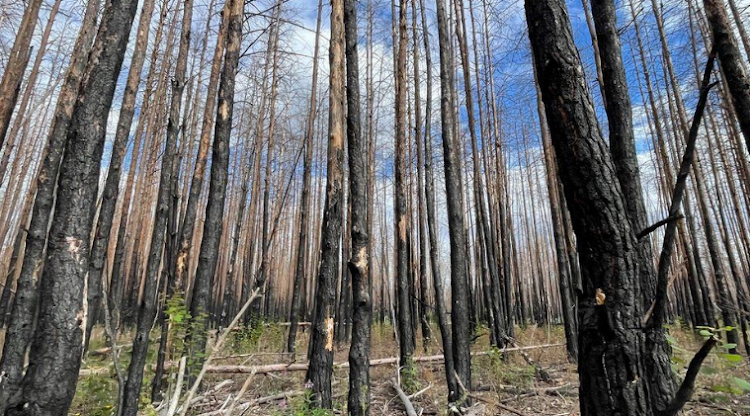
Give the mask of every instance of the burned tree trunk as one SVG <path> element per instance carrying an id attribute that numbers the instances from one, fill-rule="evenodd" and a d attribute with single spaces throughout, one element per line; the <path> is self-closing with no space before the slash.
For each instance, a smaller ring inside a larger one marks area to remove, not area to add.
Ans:
<path id="1" fill-rule="evenodd" d="M 322 229 L 320 262 L 315 293 L 314 314 L 311 331 L 311 347 L 309 353 L 310 362 L 306 377 L 312 384 L 313 400 L 315 405 L 324 408 L 332 408 L 331 380 L 333 360 L 334 320 L 336 279 L 340 246 L 343 193 L 344 91 L 344 47 L 343 0 L 333 0 L 331 11 L 331 36 L 329 50 L 330 75 L 329 80 L 329 121 L 326 196 Z"/>
<path id="2" fill-rule="evenodd" d="M 648 220 L 642 190 L 633 130 L 632 111 L 618 33 L 614 0 L 592 0 L 592 13 L 599 42 L 603 79 L 603 92 L 606 97 L 605 106 L 609 122 L 610 150 L 618 179 L 624 198 L 626 213 L 633 231 L 637 233 L 646 228 Z M 658 325 L 648 329 L 646 333 L 647 368 L 652 399 L 657 409 L 664 409 L 669 403 L 674 393 L 675 383 L 669 357 L 671 353 L 662 325 Z M 637 242 L 642 307 L 647 309 L 656 292 L 656 272 L 653 261 L 654 255 L 650 238 L 640 238 Z"/>
<path id="3" fill-rule="evenodd" d="M 101 280 L 108 249 L 110 236 L 119 190 L 122 163 L 126 153 L 135 107 L 138 88 L 142 76 L 141 72 L 145 59 L 151 20 L 154 8 L 154 0 L 146 0 L 143 4 L 139 21 L 133 54 L 129 66 L 129 71 L 117 125 L 111 158 L 92 244 L 88 276 L 88 312 L 84 342 L 84 354 L 88 348 L 92 329 L 97 318 L 101 294 Z"/>
<path id="4" fill-rule="evenodd" d="M 408 374 L 413 366 L 412 357 L 414 350 L 414 331 L 411 306 L 409 266 L 409 248 L 407 239 L 408 225 L 406 191 L 407 186 L 406 169 L 406 147 L 407 143 L 406 120 L 406 56 L 407 48 L 406 15 L 406 0 L 399 1 L 397 56 L 395 78 L 395 160 L 394 215 L 396 239 L 396 279 L 398 326 L 398 338 L 400 350 L 400 359 L 399 363 L 402 373 Z"/>
<path id="5" fill-rule="evenodd" d="M 127 380 L 124 390 L 122 416 L 136 416 L 147 355 L 151 328 L 157 313 L 157 292 L 159 285 L 159 273 L 161 268 L 166 236 L 167 222 L 169 221 L 172 196 L 173 175 L 177 174 L 174 161 L 179 130 L 179 120 L 190 39 L 190 24 L 183 22 L 178 58 L 174 76 L 172 96 L 169 108 L 166 138 L 156 199 L 157 208 L 154 216 L 152 234 L 142 298 L 138 311 L 136 330 Z M 186 12 L 183 17 L 191 18 L 191 10 L 187 12 L 187 7 L 191 7 L 191 0 L 185 0 Z"/>
<path id="6" fill-rule="evenodd" d="M 349 357 L 350 367 L 348 405 L 349 414 L 362 416 L 370 414 L 370 390 L 369 361 L 372 305 L 370 296 L 371 286 L 369 279 L 369 236 L 367 232 L 368 205 L 367 196 L 368 181 L 367 176 L 367 143 L 363 139 L 361 131 L 360 109 L 359 72 L 357 44 L 358 39 L 356 5 L 355 0 L 344 0 L 344 17 L 346 64 L 347 132 L 349 159 L 349 167 L 351 230 L 351 257 L 347 263 L 351 274 L 353 300 L 352 321 L 352 336 Z"/>
<path id="7" fill-rule="evenodd" d="M 318 0 L 318 10 L 312 72 L 312 86 L 305 135 L 305 155 L 303 169 L 303 184 L 300 202 L 300 220 L 296 264 L 293 286 L 292 305 L 290 316 L 290 326 L 287 344 L 287 352 L 295 352 L 296 342 L 296 335 L 300 318 L 301 305 L 305 295 L 303 288 L 306 277 L 306 261 L 309 250 L 308 234 L 310 226 L 311 203 L 310 186 L 311 188 L 314 141 L 314 132 L 317 102 L 318 64 L 320 34 L 322 18 L 322 0 Z"/>
<path id="8" fill-rule="evenodd" d="M 750 152 L 750 81 L 746 72 L 740 50 L 737 46 L 732 28 L 729 23 L 726 9 L 722 0 L 704 0 L 704 6 L 711 28 L 713 43 L 719 57 L 722 69 L 734 106 L 736 116 L 747 145 Z"/>
<path id="9" fill-rule="evenodd" d="M 205 223 L 191 305 L 191 316 L 195 323 L 192 328 L 196 330 L 191 335 L 190 350 L 194 363 L 195 369 L 200 369 L 205 355 L 209 305 L 214 276 L 219 255 L 220 240 L 223 230 L 223 217 L 228 177 L 229 149 L 234 103 L 235 79 L 239 62 L 242 31 L 242 19 L 244 4 L 243 0 L 231 0 L 230 5 L 230 14 L 227 23 L 227 33 L 224 63 L 219 88 L 217 114 L 212 155 L 211 176 L 205 219 Z"/>
<path id="10" fill-rule="evenodd" d="M 96 204 L 101 159 L 105 138 L 107 119 L 114 95 L 117 79 L 124 57 L 132 23 L 137 7 L 136 0 L 112 0 L 105 12 L 78 94 L 67 131 L 67 142 L 60 167 L 54 219 L 51 226 L 44 270 L 39 291 L 40 297 L 37 326 L 28 359 L 29 364 L 18 396 L 11 401 L 7 414 L 15 415 L 65 414 L 72 401 L 81 361 L 82 340 L 86 319 L 86 276 L 89 257 L 89 241 Z"/>
<path id="11" fill-rule="evenodd" d="M 421 27 L 424 35 L 425 59 L 427 73 L 426 84 L 425 134 L 424 141 L 425 155 L 428 155 L 424 158 L 425 180 L 425 203 L 427 214 L 427 227 L 430 249 L 430 262 L 433 286 L 435 294 L 435 305 L 445 359 L 445 370 L 446 380 L 451 397 L 459 397 L 458 386 L 455 376 L 455 367 L 453 359 L 453 345 L 445 299 L 443 281 L 440 272 L 440 267 L 438 255 L 438 234 L 435 201 L 435 179 L 432 161 L 433 148 L 431 131 L 432 97 L 432 60 L 430 50 L 429 35 L 424 0 L 420 0 L 420 7 Z"/>
<path id="12" fill-rule="evenodd" d="M 0 148 L 2 148 L 15 106 L 23 77 L 31 52 L 30 45 L 43 0 L 33 0 L 28 2 L 28 6 L 26 8 L 14 42 L 4 69 L 3 77 L 0 81 Z"/>
<path id="13" fill-rule="evenodd" d="M 462 201 L 463 185 L 461 170 L 461 160 L 458 141 L 454 134 L 453 82 L 453 72 L 451 44 L 444 0 L 437 0 L 437 17 L 440 54 L 441 106 L 442 135 L 450 242 L 452 305 L 451 310 L 453 361 L 455 371 L 451 374 L 447 374 L 449 390 L 449 401 L 459 401 L 464 396 L 459 386 L 463 384 L 467 389 L 471 389 L 470 325 L 469 302 L 469 280 L 467 274 L 466 236 L 465 232 Z"/>
<path id="14" fill-rule="evenodd" d="M 37 189 L 26 239 L 25 251 L 18 280 L 16 293 L 6 334 L 2 357 L 0 361 L 0 372 L 6 375 L 0 381 L 0 413 L 4 412 L 8 405 L 8 400 L 18 390 L 24 368 L 26 351 L 33 337 L 33 324 L 37 303 L 39 275 L 43 266 L 43 255 L 47 240 L 47 233 L 55 195 L 55 190 L 60 164 L 67 140 L 67 134 L 78 95 L 80 85 L 88 60 L 96 30 L 96 23 L 100 5 L 100 1 L 90 1 L 87 6 L 68 71 L 57 102 L 55 115 L 47 141 L 41 169 L 37 178 Z"/>
<path id="15" fill-rule="evenodd" d="M 644 354 L 645 337 L 640 329 L 641 309 L 635 234 L 626 215 L 625 198 L 618 183 L 615 167 L 601 133 L 585 83 L 581 62 L 575 47 L 565 2 L 560 0 L 535 1 L 527 0 L 526 14 L 537 73 L 566 197 L 578 243 L 583 284 L 583 291 L 579 299 L 579 362 L 581 411 L 583 415 L 606 414 L 648 415 L 653 413 L 649 404 L 648 386 L 642 375 L 646 373 Z"/>

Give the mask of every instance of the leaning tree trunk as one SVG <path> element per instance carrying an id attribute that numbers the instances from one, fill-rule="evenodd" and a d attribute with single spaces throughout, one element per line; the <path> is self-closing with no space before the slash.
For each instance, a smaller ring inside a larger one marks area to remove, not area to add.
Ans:
<path id="1" fill-rule="evenodd" d="M 579 343 L 580 405 L 582 415 L 608 414 L 653 415 L 649 401 L 648 386 L 642 375 L 646 374 L 644 351 L 645 337 L 640 328 L 641 317 L 639 270 L 635 236 L 626 214 L 625 198 L 618 183 L 615 167 L 601 133 L 587 88 L 580 59 L 576 50 L 566 6 L 563 0 L 526 0 L 526 13 L 531 43 L 540 86 L 567 201 L 578 243 L 583 284 L 583 291 L 579 299 Z"/>
<path id="2" fill-rule="evenodd" d="M 703 4 L 711 27 L 713 43 L 719 57 L 723 73 L 734 105 L 735 113 L 749 150 L 750 152 L 750 82 L 743 63 L 743 59 L 735 40 L 732 28 L 729 23 L 726 9 L 722 0 L 704 0 Z"/>
<path id="3" fill-rule="evenodd" d="M 191 36 L 191 30 L 193 10 L 193 0 L 184 0 L 183 13 L 181 25 L 181 34 L 175 75 L 172 82 L 173 88 L 173 95 L 170 105 L 167 127 L 167 135 L 172 137 L 172 141 L 176 142 L 180 131 L 179 121 L 183 94 L 186 81 L 185 79 Z M 176 194 L 177 190 L 177 181 L 179 174 L 179 164 L 173 157 L 173 171 L 170 188 L 170 196 L 172 200 L 168 212 L 168 223 L 167 228 L 168 238 L 165 250 L 168 255 L 173 254 L 175 227 L 177 212 Z M 160 394 L 164 366 L 163 364 L 166 354 L 166 343 L 168 336 L 166 324 L 166 312 L 162 311 L 160 318 L 162 330 L 157 357 L 157 362 L 152 389 L 152 399 Z M 175 278 L 173 265 L 176 259 L 170 255 L 163 267 L 165 276 L 163 284 L 168 285 L 167 292 L 170 296 L 175 290 Z M 168 136 L 167 141 L 171 140 Z M 183 144 L 185 139 L 183 135 Z"/>
<path id="4" fill-rule="evenodd" d="M 18 280 L 15 298 L 11 312 L 0 365 L 0 372 L 5 375 L 0 382 L 0 413 L 4 412 L 8 405 L 8 400 L 17 390 L 23 374 L 26 352 L 33 335 L 33 322 L 37 304 L 37 288 L 39 276 L 43 265 L 43 256 L 46 245 L 48 227 L 55 196 L 55 188 L 63 152 L 67 141 L 67 132 L 72 116 L 79 88 L 88 60 L 96 30 L 96 23 L 100 5 L 100 1 L 90 1 L 87 6 L 73 52 L 70 65 L 56 105 L 56 110 L 48 138 L 41 168 L 37 180 L 37 190 L 28 230 L 24 255 Z"/>
<path id="5" fill-rule="evenodd" d="M 157 292 L 166 236 L 166 229 L 170 214 L 170 205 L 173 192 L 172 188 L 175 163 L 176 146 L 179 130 L 179 119 L 184 88 L 188 49 L 190 42 L 190 25 L 183 22 L 178 58 L 172 85 L 173 89 L 169 110 L 166 139 L 156 200 L 157 206 L 153 222 L 152 236 L 141 303 L 139 307 L 136 328 L 127 380 L 124 391 L 122 416 L 135 416 L 137 412 L 142 384 L 144 367 L 146 362 L 151 328 L 157 313 Z M 186 0 L 186 7 L 190 7 L 190 0 Z M 187 17 L 191 17 L 190 12 L 186 12 Z"/>
<path id="6" fill-rule="evenodd" d="M 242 18 L 244 2 L 240 0 L 232 0 L 230 4 L 230 16 L 228 21 L 225 57 L 219 88 L 217 113 L 212 156 L 211 175 L 203 236 L 191 303 L 191 314 L 193 322 L 189 348 L 193 359 L 194 370 L 200 368 L 205 357 L 208 316 L 208 307 L 219 254 L 220 241 L 223 230 L 223 217 L 228 177 L 229 149 L 234 103 L 235 79 L 239 61 L 242 30 Z M 190 374 L 197 374 L 193 370 Z"/>
<path id="7" fill-rule="evenodd" d="M 0 148 L 2 148 L 15 106 L 25 70 L 31 53 L 30 45 L 43 0 L 31 0 L 25 10 L 21 23 L 16 32 L 17 34 L 4 69 L 3 77 L 0 81 Z"/>
<path id="8" fill-rule="evenodd" d="M 331 15 L 331 36 L 329 50 L 330 75 L 329 80 L 329 126 L 328 143 L 326 197 L 322 229 L 320 260 L 315 293 L 314 314 L 311 331 L 311 346 L 309 354 L 309 364 L 306 379 L 312 381 L 313 402 L 315 406 L 331 409 L 332 405 L 331 380 L 333 360 L 334 320 L 336 279 L 341 235 L 341 226 L 343 195 L 343 161 L 344 115 L 343 103 L 344 91 L 344 47 L 343 0 L 332 0 Z"/>
<path id="9" fill-rule="evenodd" d="M 137 5 L 135 0 L 112 0 L 102 18 L 102 23 L 85 72 L 67 131 L 67 143 L 60 168 L 54 218 L 52 222 L 44 270 L 41 281 L 37 328 L 28 358 L 29 365 L 23 380 L 20 394 L 10 405 L 7 413 L 13 415 L 32 415 L 65 414 L 73 398 L 81 360 L 82 340 L 86 319 L 85 299 L 89 252 L 89 241 L 96 204 L 101 158 L 104 146 L 107 120 Z"/>
<path id="10" fill-rule="evenodd" d="M 139 21 L 133 54 L 131 59 L 127 81 L 124 92 L 114 140 L 111 158 L 92 244 L 89 263 L 87 300 L 88 304 L 88 312 L 84 342 L 84 354 L 88 349 L 92 330 L 98 315 L 101 294 L 102 274 L 108 250 L 110 236 L 119 190 L 122 163 L 127 149 L 135 107 L 138 89 L 142 75 L 142 70 L 145 59 L 151 20 L 154 8 L 154 0 L 146 0 L 143 4 Z"/>

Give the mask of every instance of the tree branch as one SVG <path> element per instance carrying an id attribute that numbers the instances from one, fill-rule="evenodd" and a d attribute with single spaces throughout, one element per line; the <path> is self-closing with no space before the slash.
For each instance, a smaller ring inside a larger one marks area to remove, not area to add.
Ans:
<path id="1" fill-rule="evenodd" d="M 674 416 L 681 410 L 690 398 L 694 390 L 696 379 L 703 362 L 718 341 L 715 337 L 711 337 L 706 341 L 702 347 L 690 362 L 687 373 L 674 398 L 665 411 L 660 412 L 660 416 Z"/>
<path id="2" fill-rule="evenodd" d="M 709 91 L 715 84 L 709 83 L 716 53 L 713 49 L 708 57 L 701 84 L 700 95 L 686 142 L 686 145 L 672 196 L 669 212 L 669 217 L 677 216 L 680 210 L 688 176 L 693 162 L 699 127 L 706 105 Z M 669 283 L 669 272 L 677 231 L 677 221 L 669 221 L 665 232 L 658 269 L 656 297 L 651 307 L 644 317 L 642 323 L 646 325 L 660 326 L 663 324 Z"/>
<path id="3" fill-rule="evenodd" d="M 684 218 L 684 215 L 678 214 L 679 215 L 670 216 L 655 223 L 649 226 L 641 231 L 636 235 L 637 239 L 642 239 L 659 228 L 670 223 L 671 222 L 675 222 L 679 220 Z"/>

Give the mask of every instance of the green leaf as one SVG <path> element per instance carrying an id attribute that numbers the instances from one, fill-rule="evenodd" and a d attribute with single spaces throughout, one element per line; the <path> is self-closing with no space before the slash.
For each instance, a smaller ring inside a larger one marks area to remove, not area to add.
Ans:
<path id="1" fill-rule="evenodd" d="M 720 357 L 731 363 L 741 363 L 743 358 L 739 355 L 735 354 L 719 354 Z"/>
<path id="2" fill-rule="evenodd" d="M 750 383 L 746 380 L 737 377 L 733 377 L 732 381 L 737 387 L 745 392 L 750 392 Z"/>
<path id="3" fill-rule="evenodd" d="M 737 344 L 735 343 L 726 343 L 722 345 L 723 348 L 727 350 L 735 349 L 737 346 Z"/>
<path id="4" fill-rule="evenodd" d="M 699 333 L 702 337 L 707 338 L 709 338 L 714 335 L 709 331 L 707 330 L 700 330 Z"/>

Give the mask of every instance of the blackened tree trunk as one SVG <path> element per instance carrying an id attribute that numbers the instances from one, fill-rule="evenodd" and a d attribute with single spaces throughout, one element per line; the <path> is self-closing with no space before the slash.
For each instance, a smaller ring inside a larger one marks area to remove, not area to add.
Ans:
<path id="1" fill-rule="evenodd" d="M 310 226 L 311 195 L 310 191 L 312 176 L 312 167 L 314 151 L 314 132 L 317 102 L 318 64 L 320 34 L 322 19 L 322 0 L 319 0 L 313 61 L 312 76 L 312 86 L 305 135 L 305 155 L 303 169 L 303 185 L 300 203 L 300 220 L 296 264 L 293 287 L 292 302 L 290 317 L 290 328 L 287 343 L 287 352 L 295 352 L 297 330 L 300 317 L 301 305 L 305 295 L 302 289 L 303 283 L 306 279 L 306 262 L 308 250 L 308 233 Z"/>
<path id="2" fill-rule="evenodd" d="M 26 8 L 20 25 L 17 30 L 17 35 L 15 39 L 5 66 L 3 76 L 0 82 L 0 148 L 2 148 L 15 106 L 25 70 L 28 63 L 31 52 L 30 45 L 43 0 L 34 0 L 29 2 Z"/>
<path id="3" fill-rule="evenodd" d="M 329 122 L 326 196 L 322 230 L 320 259 L 315 296 L 314 314 L 311 331 L 311 347 L 309 353 L 309 365 L 306 377 L 312 384 L 313 402 L 316 406 L 330 409 L 332 405 L 331 382 L 333 359 L 335 293 L 341 235 L 341 226 L 343 195 L 343 186 L 344 94 L 344 47 L 343 0 L 333 0 L 331 8 L 331 34 L 329 50 L 330 73 L 329 80 Z"/>
<path id="4" fill-rule="evenodd" d="M 217 95 L 217 91 L 226 42 L 227 25 L 226 21 L 229 13 L 227 2 L 222 10 L 219 30 L 216 39 L 216 47 L 213 54 L 208 86 L 206 92 L 206 98 L 196 161 L 192 171 L 191 183 L 184 214 L 178 234 L 174 264 L 175 270 L 171 272 L 174 276 L 174 287 L 185 289 L 189 275 L 190 261 L 189 257 L 201 194 L 203 189 L 203 184 L 212 135 L 211 131 L 214 126 L 214 121 Z"/>
<path id="5" fill-rule="evenodd" d="M 137 414 L 144 369 L 147 356 L 150 332 L 157 312 L 157 292 L 159 285 L 159 276 L 165 244 L 167 223 L 170 217 L 170 208 L 173 192 L 172 188 L 175 165 L 174 161 L 179 130 L 179 122 L 190 37 L 190 24 L 183 21 L 179 52 L 172 85 L 172 94 L 169 110 L 167 131 L 156 202 L 157 206 L 154 218 L 151 241 L 141 302 L 138 309 L 138 314 L 127 381 L 124 392 L 122 416 L 133 416 Z M 190 0 L 186 0 L 186 7 L 191 6 Z M 191 19 L 190 10 L 185 12 Z"/>
<path id="6" fill-rule="evenodd" d="M 704 0 L 703 4 L 710 24 L 714 47 L 718 54 L 724 76 L 734 105 L 735 113 L 749 150 L 750 150 L 750 81 L 744 67 L 742 55 L 737 46 L 732 28 L 729 23 L 726 9 L 722 0 Z"/>
<path id="7" fill-rule="evenodd" d="M 350 206 L 351 220 L 351 257 L 347 263 L 351 275 L 353 299 L 352 322 L 352 336 L 349 357 L 350 370 L 349 381 L 348 410 L 351 415 L 370 415 L 370 390 L 369 361 L 372 305 L 370 296 L 371 286 L 369 279 L 369 237 L 366 223 L 368 209 L 367 192 L 368 185 L 367 174 L 367 143 L 363 140 L 361 132 L 360 111 L 359 72 L 357 45 L 358 37 L 355 0 L 344 0 L 344 17 L 346 64 L 347 132 L 349 159 Z"/>
<path id="8" fill-rule="evenodd" d="M 190 350 L 194 367 L 190 372 L 196 375 L 195 369 L 199 370 L 205 357 L 209 304 L 219 253 L 220 240 L 223 230 L 223 217 L 228 177 L 229 149 L 234 103 L 235 79 L 239 61 L 242 30 L 242 17 L 244 4 L 243 0 L 231 0 L 230 19 L 227 23 L 227 33 L 224 63 L 219 88 L 217 113 L 212 156 L 211 175 L 203 236 L 191 303 L 191 319 L 195 322 L 191 326 L 194 331 L 191 335 Z"/>
<path id="9" fill-rule="evenodd" d="M 453 358 L 453 345 L 445 299 L 443 281 L 440 272 L 440 267 L 438 255 L 438 236 L 435 201 L 435 178 L 431 156 L 427 156 L 424 160 L 425 166 L 425 193 L 427 217 L 427 226 L 430 248 L 430 262 L 433 286 L 435 293 L 435 305 L 445 359 L 445 374 L 450 397 L 458 397 L 458 386 L 455 376 L 455 368 Z M 429 35 L 424 0 L 420 0 L 420 7 L 421 27 L 424 35 L 425 59 L 427 74 L 426 85 L 425 133 L 424 142 L 425 155 L 433 154 L 431 127 L 432 101 L 432 62 L 430 50 Z"/>
<path id="10" fill-rule="evenodd" d="M 138 88 L 142 75 L 142 70 L 145 59 L 151 20 L 154 8 L 154 0 L 145 0 L 141 9 L 134 49 L 130 63 L 127 81 L 121 105 L 109 168 L 103 194 L 91 250 L 89 263 L 87 300 L 88 304 L 88 312 L 84 342 L 84 353 L 87 351 L 93 326 L 97 319 L 101 295 L 101 280 L 108 249 L 110 236 L 119 190 L 122 163 L 126 152 L 133 119 Z"/>
<path id="11" fill-rule="evenodd" d="M 193 8 L 193 0 L 185 0 L 183 6 L 183 13 L 181 25 L 181 34 L 176 68 L 174 77 L 172 81 L 173 96 L 170 105 L 167 127 L 167 135 L 171 137 L 171 141 L 176 142 L 180 131 L 180 125 L 179 121 L 187 67 L 187 61 L 190 45 Z M 167 229 L 168 233 L 168 241 L 165 250 L 168 255 L 173 254 L 177 211 L 176 195 L 179 164 L 173 157 L 173 170 L 170 188 L 171 203 L 169 208 Z M 160 318 L 162 330 L 152 391 L 152 398 L 156 398 L 160 393 L 166 353 L 166 342 L 168 337 L 166 313 L 162 311 Z M 163 280 L 162 285 L 167 284 L 167 293 L 171 296 L 175 291 L 174 256 L 169 256 L 163 269 L 166 276 Z M 170 137 L 166 140 L 170 142 Z"/>
<path id="12" fill-rule="evenodd" d="M 453 72 L 451 44 L 444 1 L 437 0 L 437 16 L 440 51 L 441 109 L 443 151 L 448 213 L 450 242 L 452 305 L 451 314 L 454 375 L 448 374 L 449 400 L 456 402 L 464 396 L 459 389 L 459 381 L 468 389 L 471 389 L 470 325 L 469 306 L 469 295 L 467 269 L 466 237 L 464 224 L 462 200 L 463 184 L 461 172 L 461 154 L 454 132 L 453 86 Z"/>
<path id="13" fill-rule="evenodd" d="M 557 277 L 561 300 L 563 324 L 566 341 L 566 347 L 569 361 L 578 362 L 578 328 L 575 302 L 566 244 L 566 239 L 562 214 L 562 210 L 567 208 L 562 206 L 559 196 L 557 175 L 558 175 L 557 163 L 555 159 L 544 107 L 541 96 L 541 91 L 537 88 L 538 111 L 540 120 L 541 134 L 545 163 L 548 193 L 550 201 L 550 210 L 557 261 L 558 273 Z"/>
<path id="14" fill-rule="evenodd" d="M 632 111 L 625 68 L 623 62 L 617 25 L 614 0 L 592 0 L 592 14 L 599 43 L 603 80 L 603 92 L 606 97 L 605 106 L 609 123 L 610 150 L 624 198 L 626 213 L 633 231 L 637 233 L 646 228 L 648 220 L 644 203 L 633 130 Z M 671 353 L 662 324 L 649 328 L 646 332 L 647 369 L 652 399 L 657 409 L 665 409 L 671 401 L 674 393 L 675 383 L 669 357 Z M 653 261 L 654 255 L 650 240 L 647 236 L 637 241 L 640 282 L 642 294 L 641 305 L 644 309 L 648 307 L 656 292 L 656 272 Z"/>
<path id="15" fill-rule="evenodd" d="M 653 415 L 649 401 L 648 386 L 643 376 L 646 372 L 643 350 L 646 339 L 640 329 L 641 309 L 635 234 L 626 215 L 624 197 L 618 182 L 615 167 L 601 133 L 586 85 L 582 67 L 574 42 L 566 5 L 562 0 L 527 0 L 526 14 L 537 73 L 566 197 L 578 243 L 583 284 L 583 292 L 579 299 L 579 361 L 581 414 L 585 415 L 606 414 Z"/>
<path id="16" fill-rule="evenodd" d="M 406 191 L 407 186 L 406 169 L 406 147 L 407 143 L 406 120 L 406 55 L 407 51 L 406 0 L 399 0 L 397 57 L 395 77 L 395 164 L 394 213 L 396 240 L 396 281 L 397 293 L 398 333 L 400 352 L 399 365 L 403 374 L 409 374 L 413 365 L 412 358 L 414 350 L 414 330 L 412 318 L 410 289 L 411 281 L 409 274 L 409 247 L 407 238 L 408 226 Z"/>
<path id="17" fill-rule="evenodd" d="M 29 365 L 23 379 L 20 394 L 10 405 L 7 414 L 14 415 L 34 415 L 65 414 L 73 398 L 81 360 L 82 340 L 86 319 L 85 297 L 89 255 L 89 241 L 96 204 L 101 158 L 103 150 L 108 116 L 137 6 L 136 0 L 112 0 L 105 12 L 78 94 L 67 132 L 67 143 L 60 167 L 55 214 L 51 226 L 44 270 L 41 282 L 37 326 L 28 359 Z"/>
<path id="18" fill-rule="evenodd" d="M 55 190 L 60 164 L 67 140 L 67 134 L 78 95 L 80 85 L 88 60 L 96 30 L 96 23 L 100 5 L 100 1 L 91 1 L 87 5 L 69 68 L 56 105 L 55 115 L 47 141 L 41 169 L 37 178 L 37 189 L 26 239 L 25 251 L 18 280 L 15 298 L 6 334 L 2 357 L 0 361 L 0 372 L 5 375 L 0 382 L 0 414 L 6 411 L 10 397 L 18 390 L 24 368 L 26 352 L 33 335 L 33 324 L 37 303 L 37 289 L 38 281 L 43 265 L 43 256 L 46 245 L 48 227 L 55 196 Z"/>

